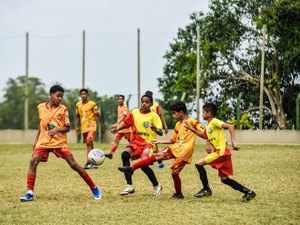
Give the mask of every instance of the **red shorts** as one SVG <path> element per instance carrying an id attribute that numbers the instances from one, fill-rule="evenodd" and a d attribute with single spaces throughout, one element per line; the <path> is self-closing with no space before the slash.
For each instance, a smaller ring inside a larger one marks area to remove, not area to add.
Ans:
<path id="1" fill-rule="evenodd" d="M 123 137 L 127 140 L 129 141 L 130 139 L 130 134 L 132 133 L 117 133 L 115 137 L 115 139 L 120 141 Z"/>
<path id="2" fill-rule="evenodd" d="M 85 143 L 90 142 L 94 142 L 96 135 L 96 131 L 89 131 L 85 133 L 83 133 L 83 142 Z"/>
<path id="3" fill-rule="evenodd" d="M 225 176 L 223 175 L 229 176 L 233 175 L 233 169 L 232 164 L 231 155 L 226 155 L 228 156 L 222 156 L 220 157 L 208 164 L 219 171 L 219 176 Z"/>
<path id="4" fill-rule="evenodd" d="M 150 144 L 140 145 L 133 143 L 127 146 L 133 149 L 133 156 L 130 158 L 133 160 L 141 158 L 142 160 L 148 158 L 152 155 L 153 152 L 152 147 L 154 147 Z"/>
<path id="5" fill-rule="evenodd" d="M 175 157 L 170 148 L 166 147 L 168 148 L 166 148 L 162 150 L 165 154 L 164 158 L 163 159 L 163 160 L 167 160 L 173 158 L 174 158 L 174 160 L 170 168 L 173 172 L 174 173 L 179 174 L 182 169 L 184 168 L 187 163 L 188 162 L 186 162 L 181 159 Z"/>
<path id="6" fill-rule="evenodd" d="M 51 152 L 55 154 L 58 158 L 66 158 L 64 157 L 72 155 L 72 153 L 68 145 L 66 145 L 60 148 L 51 148 L 35 147 L 35 148 L 32 154 L 34 155 L 35 154 L 40 155 L 44 158 L 41 159 L 42 162 L 47 162 L 49 154 L 49 152 Z"/>

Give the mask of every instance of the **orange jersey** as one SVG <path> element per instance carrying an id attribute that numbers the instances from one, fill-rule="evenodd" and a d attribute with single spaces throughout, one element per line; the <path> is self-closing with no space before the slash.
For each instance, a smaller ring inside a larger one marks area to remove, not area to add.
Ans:
<path id="1" fill-rule="evenodd" d="M 128 107 L 125 105 L 121 106 L 118 106 L 118 119 L 117 123 L 125 117 L 127 116 L 125 115 L 127 115 L 129 111 L 128 112 Z M 127 129 L 123 129 L 118 132 L 119 133 L 131 133 L 132 129 L 131 131 L 131 128 L 125 128 Z"/>
<path id="2" fill-rule="evenodd" d="M 37 108 L 40 121 L 40 125 L 39 126 L 40 132 L 36 146 L 38 147 L 47 148 L 60 148 L 64 146 L 66 146 L 67 140 L 67 133 L 62 133 L 60 132 L 54 135 L 55 136 L 50 136 L 46 134 L 47 131 L 55 127 L 59 128 L 66 127 L 70 127 L 69 115 L 68 114 L 67 108 L 63 105 L 59 105 L 58 107 L 54 108 L 50 108 L 48 107 L 48 103 L 41 103 L 43 104 L 39 104 Z"/>
<path id="3" fill-rule="evenodd" d="M 178 121 L 175 126 L 173 133 L 172 142 L 176 142 L 170 146 L 169 147 L 176 158 L 180 158 L 182 160 L 188 162 L 186 163 L 191 163 L 194 150 L 196 136 L 197 135 L 185 127 L 185 123 L 181 121 Z M 197 120 L 192 118 L 188 118 L 187 120 L 191 125 L 193 127 L 198 130 L 202 132 L 203 131 L 202 124 L 198 121 Z"/>
<path id="4" fill-rule="evenodd" d="M 155 146 L 151 141 L 156 139 L 157 134 L 150 128 L 150 125 L 155 125 L 157 129 L 162 129 L 162 124 L 160 119 L 159 116 L 155 113 L 151 111 L 148 113 L 142 113 L 139 109 L 135 109 L 125 118 L 124 123 L 125 127 L 132 127 L 132 131 L 130 139 L 130 143 L 134 143 L 138 145 L 142 145 L 151 144 L 154 148 Z"/>
<path id="5" fill-rule="evenodd" d="M 87 101 L 89 102 L 83 104 L 82 101 L 81 101 L 76 104 L 76 113 L 77 117 L 78 115 L 80 116 L 81 128 L 81 132 L 84 133 L 91 131 L 96 131 L 97 127 L 97 123 L 95 117 L 96 116 L 100 115 L 99 109 L 95 102 L 91 101 Z"/>

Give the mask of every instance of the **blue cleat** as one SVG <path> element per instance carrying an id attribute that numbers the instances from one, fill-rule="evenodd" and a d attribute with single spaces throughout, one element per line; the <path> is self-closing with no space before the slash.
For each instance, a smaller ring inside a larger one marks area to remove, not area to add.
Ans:
<path id="1" fill-rule="evenodd" d="M 95 200 L 98 200 L 102 198 L 102 194 L 100 190 L 99 190 L 97 186 L 96 187 L 92 189 L 92 190 L 94 197 Z"/>
<path id="2" fill-rule="evenodd" d="M 28 191 L 25 195 L 20 198 L 20 201 L 23 202 L 33 201 L 33 192 L 32 191 Z"/>
<path id="3" fill-rule="evenodd" d="M 157 166 L 158 169 L 160 169 L 164 168 L 164 163 L 159 163 Z"/>

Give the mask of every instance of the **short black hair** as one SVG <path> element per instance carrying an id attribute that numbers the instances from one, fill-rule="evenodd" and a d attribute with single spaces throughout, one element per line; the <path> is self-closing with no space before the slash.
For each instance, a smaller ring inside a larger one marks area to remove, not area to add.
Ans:
<path id="1" fill-rule="evenodd" d="M 217 106 L 213 103 L 207 103 L 203 105 L 203 110 L 204 110 L 211 113 L 213 116 L 216 116 L 217 112 Z"/>
<path id="2" fill-rule="evenodd" d="M 187 108 L 184 102 L 178 102 L 176 103 L 171 105 L 170 108 L 171 111 L 180 112 L 182 111 L 185 115 L 187 111 Z"/>
<path id="3" fill-rule="evenodd" d="M 141 101 L 143 97 L 148 97 L 149 98 L 151 103 L 153 103 L 153 97 L 150 95 L 145 94 L 141 97 Z"/>
<path id="4" fill-rule="evenodd" d="M 88 95 L 88 89 L 84 88 L 82 88 L 79 93 L 84 92 L 86 92 Z"/>
<path id="5" fill-rule="evenodd" d="M 64 89 L 59 85 L 54 85 L 50 88 L 50 92 L 49 90 L 50 94 L 57 93 L 55 92 L 59 91 L 64 93 Z"/>
<path id="6" fill-rule="evenodd" d="M 145 92 L 145 95 L 153 96 L 153 92 L 148 90 L 148 91 Z"/>
<path id="7" fill-rule="evenodd" d="M 120 96 L 119 94 L 117 98 L 122 97 L 123 99 L 124 100 L 125 100 L 125 96 L 120 94 Z"/>

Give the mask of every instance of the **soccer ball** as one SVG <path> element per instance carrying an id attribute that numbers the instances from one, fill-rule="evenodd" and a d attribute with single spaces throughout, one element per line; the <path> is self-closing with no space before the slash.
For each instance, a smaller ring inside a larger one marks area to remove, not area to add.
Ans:
<path id="1" fill-rule="evenodd" d="M 104 150 L 98 149 L 92 149 L 88 154 L 88 161 L 94 165 L 98 166 L 102 164 L 103 163 L 105 159 L 105 155 L 103 151 Z"/>

